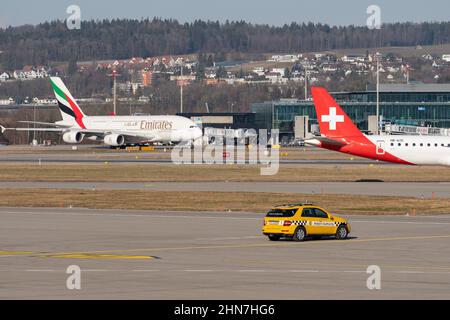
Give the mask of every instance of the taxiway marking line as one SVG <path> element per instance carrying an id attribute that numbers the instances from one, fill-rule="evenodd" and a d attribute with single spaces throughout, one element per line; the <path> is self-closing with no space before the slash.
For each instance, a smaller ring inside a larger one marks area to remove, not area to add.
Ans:
<path id="1" fill-rule="evenodd" d="M 151 256 L 130 256 L 124 255 L 102 254 L 91 254 L 79 253 L 75 253 L 73 254 L 50 254 L 43 257 L 51 258 L 74 259 L 100 260 L 150 260 L 155 258 Z"/>
<path id="2" fill-rule="evenodd" d="M 17 255 L 29 255 L 34 253 L 35 252 L 25 251 L 0 251 L 0 256 Z"/>

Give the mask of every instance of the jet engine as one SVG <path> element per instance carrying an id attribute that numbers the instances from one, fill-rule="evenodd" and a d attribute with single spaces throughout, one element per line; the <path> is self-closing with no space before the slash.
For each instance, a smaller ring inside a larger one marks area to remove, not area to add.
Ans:
<path id="1" fill-rule="evenodd" d="M 84 137 L 84 134 L 78 131 L 68 131 L 63 134 L 62 138 L 65 143 L 74 144 L 76 144 L 81 143 Z"/>
<path id="2" fill-rule="evenodd" d="M 123 135 L 117 134 L 109 134 L 104 137 L 104 143 L 110 146 L 114 146 L 115 147 L 123 145 L 125 143 L 125 139 Z"/>

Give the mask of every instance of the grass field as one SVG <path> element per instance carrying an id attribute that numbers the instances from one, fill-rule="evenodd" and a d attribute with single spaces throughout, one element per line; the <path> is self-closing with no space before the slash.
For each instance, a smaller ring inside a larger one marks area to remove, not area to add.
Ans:
<path id="1" fill-rule="evenodd" d="M 178 192 L 174 193 L 153 191 L 119 190 L 109 191 L 42 189 L 5 189 L 0 191 L 0 206 L 7 207 L 73 207 L 107 209 L 127 209 L 177 211 L 228 211 L 265 212 L 274 205 L 303 201 L 307 200 L 338 214 L 368 214 L 377 215 L 400 214 L 441 214 L 450 213 L 450 201 L 446 199 L 423 199 L 404 197 L 333 195 L 304 195 L 284 193 L 249 193 L 227 192 Z"/>
<path id="2" fill-rule="evenodd" d="M 299 182 L 303 181 L 318 182 L 336 182 L 354 181 L 362 179 L 379 179 L 392 182 L 450 182 L 450 168 L 446 167 L 387 166 L 377 165 L 346 165 L 342 166 L 324 165 L 284 165 L 280 167 L 278 174 L 270 176 L 260 176 L 260 167 L 247 165 L 189 165 L 103 164 L 45 164 L 41 165 L 35 164 L 0 164 L 0 186 L 2 181 L 55 181 L 138 182 L 163 182 L 216 181 L 245 181 L 249 182 L 272 181 Z"/>
<path id="3" fill-rule="evenodd" d="M 122 149 L 118 150 L 106 148 L 80 145 L 78 150 L 72 150 L 64 145 L 62 146 L 41 147 L 19 146 L 10 146 L 6 148 L 0 148 L 0 158 L 4 155 L 36 155 L 34 156 L 44 158 L 49 155 L 60 155 L 67 158 L 73 157 L 74 158 L 99 159 L 134 159 L 132 158 L 159 160 L 162 159 L 171 159 L 171 151 L 168 147 L 166 150 L 159 148 L 153 151 L 139 151 Z M 338 160 L 363 159 L 358 157 L 337 152 L 329 151 L 325 149 L 310 147 L 284 147 L 279 150 L 280 159 L 291 160 Z"/>

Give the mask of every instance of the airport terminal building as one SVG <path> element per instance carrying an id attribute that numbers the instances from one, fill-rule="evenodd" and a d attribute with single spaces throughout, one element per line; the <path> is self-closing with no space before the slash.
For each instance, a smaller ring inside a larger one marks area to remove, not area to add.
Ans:
<path id="1" fill-rule="evenodd" d="M 384 122 L 405 125 L 442 128 L 450 128 L 450 84 L 434 84 L 413 83 L 409 84 L 380 84 L 380 114 Z M 251 104 L 251 110 L 255 115 L 255 127 L 275 128 L 280 130 L 280 136 L 289 139 L 296 137 L 296 119 L 304 120 L 302 116 L 309 120 L 309 124 L 317 123 L 317 118 L 312 100 L 283 99 L 276 101 L 270 101 Z M 367 91 L 341 92 L 332 93 L 333 96 L 359 128 L 364 131 L 369 131 L 369 116 L 376 115 L 376 90 Z"/>
<path id="2" fill-rule="evenodd" d="M 305 138 L 307 133 L 315 130 L 314 125 L 318 123 L 312 98 L 308 100 L 288 99 L 280 99 L 282 100 L 254 103 L 250 106 L 251 112 L 243 113 L 183 113 L 178 115 L 188 117 L 201 124 L 203 128 L 244 129 L 278 129 L 280 134 L 280 140 L 288 141 Z M 450 128 L 450 84 L 433 84 L 412 83 L 408 84 L 380 84 L 380 114 L 385 128 L 393 124 L 404 126 L 429 127 L 436 128 Z M 371 132 L 376 124 L 376 89 L 366 91 L 340 92 L 331 93 L 344 110 L 363 132 Z"/>

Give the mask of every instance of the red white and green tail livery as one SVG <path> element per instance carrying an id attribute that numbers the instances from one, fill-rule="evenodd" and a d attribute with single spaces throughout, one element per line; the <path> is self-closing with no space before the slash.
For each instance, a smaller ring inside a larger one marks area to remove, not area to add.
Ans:
<path id="1" fill-rule="evenodd" d="M 2 132 L 6 130 L 29 131 L 48 131 L 60 133 L 64 142 L 69 143 L 78 143 L 82 142 L 84 138 L 96 141 L 102 141 L 106 144 L 112 146 L 119 146 L 129 144 L 140 144 L 157 142 L 168 143 L 186 141 L 193 141 L 202 137 L 202 130 L 190 119 L 183 117 L 170 115 L 160 116 L 89 116 L 85 115 L 80 107 L 60 78 L 53 76 L 50 80 L 63 120 L 53 123 L 30 121 L 20 121 L 18 122 L 32 124 L 39 126 L 35 128 L 7 128 L 1 127 Z"/>
<path id="2" fill-rule="evenodd" d="M 87 129 L 83 122 L 83 119 L 85 116 L 81 109 L 64 84 L 61 79 L 56 77 L 50 78 L 54 93 L 56 98 L 64 121 L 68 123 L 75 122 L 81 129 Z"/>
<path id="3" fill-rule="evenodd" d="M 402 164 L 417 165 L 443 165 L 450 166 L 450 136 L 444 136 L 391 135 L 364 135 L 356 126 L 328 92 L 324 88 L 316 87 L 312 87 L 312 93 L 321 135 L 305 141 L 308 144 L 336 151 L 376 160 Z"/>

